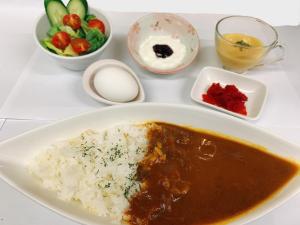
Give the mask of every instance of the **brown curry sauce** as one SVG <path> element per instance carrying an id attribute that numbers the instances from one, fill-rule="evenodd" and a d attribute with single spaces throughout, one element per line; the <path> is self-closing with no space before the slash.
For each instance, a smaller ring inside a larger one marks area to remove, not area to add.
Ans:
<path id="1" fill-rule="evenodd" d="M 236 216 L 252 208 L 260 203 L 289 181 L 298 172 L 298 166 L 283 159 L 279 158 L 252 146 L 218 136 L 186 128 L 164 123 L 157 123 L 150 131 L 148 135 L 149 143 L 148 152 L 138 168 L 138 180 L 142 183 L 140 192 L 135 195 L 130 201 L 130 206 L 126 214 L 128 218 L 128 223 L 134 225 L 196 225 L 216 223 Z"/>

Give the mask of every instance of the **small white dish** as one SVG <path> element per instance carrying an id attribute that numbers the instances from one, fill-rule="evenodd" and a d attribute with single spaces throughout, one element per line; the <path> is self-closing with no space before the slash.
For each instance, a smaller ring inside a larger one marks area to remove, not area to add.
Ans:
<path id="1" fill-rule="evenodd" d="M 142 85 L 138 77 L 132 69 L 122 62 L 117 60 L 110 59 L 106 59 L 104 60 L 100 60 L 95 62 L 88 67 L 85 71 L 82 78 L 83 83 L 83 87 L 87 94 L 97 101 L 107 104 L 112 105 L 120 104 L 137 103 L 144 102 L 145 98 L 145 93 Z M 100 68 L 107 67 L 107 66 L 118 67 L 125 70 L 136 80 L 138 87 L 139 88 L 137 97 L 131 101 L 127 102 L 117 102 L 111 101 L 102 97 L 96 90 L 94 86 L 94 79 L 97 72 Z"/>
<path id="2" fill-rule="evenodd" d="M 205 67 L 200 73 L 198 77 L 195 82 L 191 91 L 191 98 L 195 101 L 199 103 L 217 110 L 233 115 L 240 118 L 251 120 L 256 120 L 260 117 L 261 113 L 266 101 L 267 95 L 267 87 L 263 83 L 236 73 L 218 68 L 212 67 Z M 202 94 L 205 94 L 212 83 L 220 83 L 221 86 L 232 84 L 236 86 L 241 92 L 245 94 L 248 98 L 247 102 L 245 103 L 247 111 L 247 116 L 227 110 L 218 106 L 207 103 L 202 100 Z"/>

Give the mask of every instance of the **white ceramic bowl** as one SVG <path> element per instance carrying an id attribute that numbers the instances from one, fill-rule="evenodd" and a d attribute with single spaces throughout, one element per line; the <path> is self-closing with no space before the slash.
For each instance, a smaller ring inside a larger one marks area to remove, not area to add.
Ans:
<path id="1" fill-rule="evenodd" d="M 84 129 L 102 129 L 122 123 L 135 123 L 147 121 L 163 121 L 171 123 L 209 130 L 217 132 L 245 140 L 265 147 L 274 154 L 300 163 L 300 147 L 290 143 L 283 139 L 266 132 L 247 122 L 225 114 L 203 108 L 193 106 L 149 103 L 142 103 L 140 104 L 131 104 L 108 107 L 49 125 L 26 133 L 1 143 L 0 146 L 0 177 L 13 187 L 34 200 L 62 215 L 72 219 L 82 224 L 97 225 L 106 225 L 111 224 L 108 218 L 94 216 L 90 214 L 76 203 L 70 203 L 59 200 L 56 196 L 54 192 L 48 191 L 41 187 L 38 181 L 31 176 L 26 169 L 26 165 L 33 155 L 55 142 L 79 135 Z M 228 224 L 233 225 L 239 225 L 247 223 L 265 214 L 281 204 L 299 192 L 300 188 L 300 174 L 298 173 L 295 177 L 280 190 L 275 193 L 267 200 L 245 213 L 229 221 Z"/>
<path id="2" fill-rule="evenodd" d="M 243 119 L 252 120 L 257 120 L 260 116 L 264 107 L 267 97 L 267 89 L 266 85 L 256 80 L 246 77 L 246 76 L 222 69 L 213 67 L 204 67 L 201 71 L 195 82 L 191 91 L 191 98 L 195 101 L 199 103 L 209 107 L 232 115 Z M 247 112 L 247 115 L 244 115 L 230 111 L 226 109 L 207 103 L 202 100 L 202 94 L 206 93 L 208 88 L 213 84 L 211 83 L 220 83 L 221 86 L 231 85 L 232 84 L 236 86 L 236 87 L 249 98 L 245 104 Z"/>
<path id="3" fill-rule="evenodd" d="M 107 16 L 101 11 L 90 8 L 89 10 L 91 14 L 94 14 L 98 18 L 104 22 L 106 28 L 105 33 L 108 38 L 106 42 L 102 47 L 95 51 L 91 53 L 86 55 L 76 56 L 75 57 L 61 56 L 51 52 L 43 47 L 39 41 L 47 37 L 47 32 L 50 28 L 50 24 L 46 14 L 44 14 L 38 18 L 37 22 L 36 22 L 34 34 L 34 38 L 37 44 L 42 51 L 43 52 L 58 62 L 62 66 L 71 70 L 83 70 L 87 67 L 92 63 L 99 59 L 99 58 L 105 49 L 109 44 L 112 38 L 112 29 L 111 24 Z"/>
<path id="4" fill-rule="evenodd" d="M 152 13 L 154 14 L 149 14 L 141 18 L 132 25 L 129 31 L 127 40 L 128 46 L 129 51 L 134 59 L 140 66 L 149 71 L 154 73 L 161 74 L 173 74 L 183 69 L 191 64 L 196 57 L 198 53 L 199 49 L 199 38 L 196 30 L 188 21 L 181 17 L 175 14 L 163 13 Z M 185 56 L 181 64 L 174 68 L 165 70 L 152 67 L 146 64 L 145 64 L 138 51 L 140 44 L 151 35 L 169 35 L 180 40 L 185 46 L 187 51 Z"/>

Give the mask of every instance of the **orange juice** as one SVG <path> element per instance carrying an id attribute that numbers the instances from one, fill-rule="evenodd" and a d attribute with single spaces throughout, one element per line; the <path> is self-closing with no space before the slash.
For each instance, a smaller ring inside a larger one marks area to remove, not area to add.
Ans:
<path id="1" fill-rule="evenodd" d="M 225 68 L 239 72 L 240 71 L 244 71 L 255 66 L 260 62 L 266 51 L 263 45 L 262 41 L 261 41 L 255 37 L 243 34 L 237 33 L 229 33 L 221 36 L 223 37 L 217 37 L 216 42 L 216 49 L 221 61 Z"/>

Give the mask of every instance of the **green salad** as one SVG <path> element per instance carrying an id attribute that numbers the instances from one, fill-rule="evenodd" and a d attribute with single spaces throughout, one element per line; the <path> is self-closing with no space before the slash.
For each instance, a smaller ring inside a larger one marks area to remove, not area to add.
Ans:
<path id="1" fill-rule="evenodd" d="M 47 33 L 47 38 L 41 40 L 41 44 L 50 51 L 59 55 L 66 56 L 77 56 L 91 53 L 102 47 L 107 40 L 107 36 L 105 34 L 105 26 L 104 22 L 97 18 L 95 15 L 89 14 L 88 4 L 86 0 L 70 0 L 66 7 L 61 0 L 44 0 L 44 5 L 49 22 L 51 26 Z"/>

